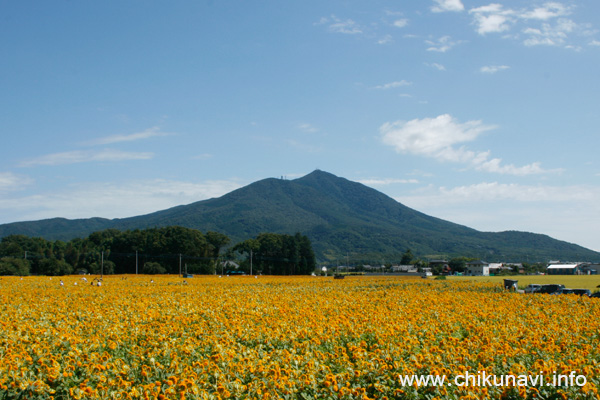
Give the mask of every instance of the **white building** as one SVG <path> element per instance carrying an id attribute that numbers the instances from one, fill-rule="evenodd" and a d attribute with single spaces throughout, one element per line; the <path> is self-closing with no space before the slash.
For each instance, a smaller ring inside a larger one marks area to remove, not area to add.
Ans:
<path id="1" fill-rule="evenodd" d="M 415 273 L 417 272 L 417 268 L 412 265 L 392 265 L 391 267 L 391 271 L 394 272 L 399 273 L 397 272 L 404 273 Z"/>
<path id="2" fill-rule="evenodd" d="M 558 263 L 554 264 L 550 263 L 547 268 L 547 274 L 552 275 L 578 275 L 589 274 L 592 272 L 587 272 L 591 269 L 585 268 L 590 264 L 586 263 Z"/>
<path id="3" fill-rule="evenodd" d="M 489 276 L 489 263 L 479 260 L 466 263 L 466 275 L 473 276 Z"/>

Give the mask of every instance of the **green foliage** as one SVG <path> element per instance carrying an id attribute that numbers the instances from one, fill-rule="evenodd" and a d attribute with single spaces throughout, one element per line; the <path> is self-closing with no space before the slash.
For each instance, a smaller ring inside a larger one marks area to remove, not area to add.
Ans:
<path id="1" fill-rule="evenodd" d="M 0 275 L 8 275 L 25 276 L 29 274 L 30 265 L 28 261 L 21 258 L 9 257 L 4 257 L 0 259 Z"/>
<path id="2" fill-rule="evenodd" d="M 94 232 L 84 239 L 76 238 L 68 242 L 56 241 L 52 242 L 41 238 L 30 238 L 23 235 L 13 235 L 3 238 L 0 244 L 0 257 L 24 258 L 26 255 L 32 273 L 46 275 L 63 275 L 72 273 L 82 269 L 94 274 L 135 273 L 136 263 L 136 255 L 138 255 L 138 266 L 149 262 L 158 263 L 163 267 L 162 273 L 179 273 L 180 263 L 190 264 L 190 272 L 203 273 L 214 273 L 214 265 L 221 249 L 231 240 L 225 235 L 211 231 L 206 235 L 194 229 L 175 226 L 168 227 L 122 231 L 111 229 Z M 16 267 L 4 265 L 5 273 L 13 273 Z"/>
<path id="3" fill-rule="evenodd" d="M 210 251 L 212 257 L 217 258 L 219 255 L 221 249 L 231 241 L 229 237 L 221 233 L 210 231 L 205 235 L 207 241 L 211 247 Z"/>
<path id="4" fill-rule="evenodd" d="M 93 274 L 134 273 L 136 262 L 143 267 L 139 271 L 146 274 L 177 274 L 185 268 L 189 273 L 210 274 L 215 273 L 217 262 L 222 248 L 231 241 L 228 236 L 212 231 L 205 234 L 193 229 L 176 226 L 123 231 L 112 229 L 92 233 L 87 239 L 74 239 L 67 243 L 61 241 L 51 242 L 38 238 L 30 238 L 20 235 L 5 237 L 0 244 L 0 256 L 8 256 L 0 266 L 0 273 L 11 274 L 28 274 L 29 260 L 20 260 L 10 255 L 18 255 L 28 248 L 36 273 L 46 275 L 66 275 L 84 269 Z M 251 250 L 255 264 L 255 271 L 271 274 L 295 275 L 312 273 L 317 265 L 310 240 L 299 233 L 292 235 L 269 233 L 262 233 L 254 239 L 250 239 L 233 246 L 233 250 L 249 258 Z"/>
<path id="5" fill-rule="evenodd" d="M 247 254 L 249 256 L 251 252 L 257 252 L 260 248 L 260 242 L 256 239 L 248 239 L 246 240 L 241 242 L 233 246 L 232 250 Z"/>
<path id="6" fill-rule="evenodd" d="M 461 273 L 465 271 L 467 262 L 471 261 L 471 259 L 464 257 L 457 257 L 451 259 L 448 264 L 452 271 Z"/>
<path id="7" fill-rule="evenodd" d="M 95 240 L 99 247 L 109 249 L 110 260 L 115 261 L 115 273 L 135 273 L 136 258 L 138 266 L 150 262 L 159 263 L 165 269 L 164 273 L 179 274 L 181 265 L 188 264 L 192 265 L 192 269 L 203 270 L 210 270 L 210 265 L 217 256 L 222 245 L 228 242 L 229 238 L 222 234 L 210 233 L 214 244 L 209 243 L 206 236 L 198 230 L 176 226 L 167 226 L 169 227 L 130 230 L 122 232 L 117 230 L 109 230 L 93 234 L 101 240 Z"/>
<path id="8" fill-rule="evenodd" d="M 261 233 L 254 239 L 249 239 L 234 246 L 234 250 L 246 255 L 248 259 L 252 250 L 253 265 L 255 271 L 262 271 L 262 273 L 277 275 L 303 275 L 312 273 L 316 267 L 316 261 L 310 240 L 305 236 L 297 233 L 293 236 L 284 234 L 266 233 Z M 244 263 L 244 268 L 248 270 L 248 263 Z"/>
<path id="9" fill-rule="evenodd" d="M 166 269 L 159 263 L 155 262 L 147 262 L 143 265 L 142 272 L 142 273 L 147 274 L 164 274 L 166 273 Z"/>
<path id="10" fill-rule="evenodd" d="M 199 263 L 187 264 L 187 272 L 191 274 L 193 274 L 210 275 L 215 274 L 216 270 L 215 263 L 213 262 L 211 263 Z"/>
<path id="11" fill-rule="evenodd" d="M 400 262 L 401 265 L 410 265 L 414 257 L 411 250 L 409 249 L 407 249 L 403 254 L 401 259 Z"/>
<path id="12" fill-rule="evenodd" d="M 39 261 L 38 273 L 43 275 L 56 276 L 67 275 L 73 273 L 73 266 L 62 260 L 55 258 L 46 258 Z"/>

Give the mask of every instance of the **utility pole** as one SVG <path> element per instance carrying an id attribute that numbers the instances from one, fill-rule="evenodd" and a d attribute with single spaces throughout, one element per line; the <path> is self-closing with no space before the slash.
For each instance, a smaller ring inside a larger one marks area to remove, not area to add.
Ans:
<path id="1" fill-rule="evenodd" d="M 138 252 L 136 249 L 136 276 L 138 273 Z"/>
<path id="2" fill-rule="evenodd" d="M 179 257 L 179 275 L 182 276 L 182 256 L 180 252 Z"/>
<path id="3" fill-rule="evenodd" d="M 252 269 L 253 265 L 252 258 L 253 252 L 252 254 L 252 249 L 250 249 L 250 275 L 252 275 Z"/>
<path id="4" fill-rule="evenodd" d="M 103 256 L 104 252 L 102 250 L 101 255 L 101 278 L 103 278 L 103 261 L 104 257 Z"/>

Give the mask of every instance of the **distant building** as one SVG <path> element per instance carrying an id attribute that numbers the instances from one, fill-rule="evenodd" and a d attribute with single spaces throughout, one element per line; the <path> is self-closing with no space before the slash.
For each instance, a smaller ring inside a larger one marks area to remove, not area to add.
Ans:
<path id="1" fill-rule="evenodd" d="M 522 263 L 505 263 L 504 265 L 503 263 L 503 268 L 508 269 L 514 271 L 516 270 L 517 271 L 521 274 L 525 273 L 525 271 L 524 267 Z"/>
<path id="2" fill-rule="evenodd" d="M 508 263 L 489 263 L 489 274 L 492 275 L 500 274 L 500 273 L 508 271 L 509 272 L 516 272 L 523 273 L 523 269 L 522 264 Z"/>
<path id="3" fill-rule="evenodd" d="M 583 263 L 550 263 L 547 268 L 547 274 L 552 275 L 588 275 L 597 274 L 598 268 L 598 264 Z"/>
<path id="4" fill-rule="evenodd" d="M 433 259 L 428 262 L 429 267 L 433 270 L 437 270 L 441 271 L 441 273 L 445 275 L 449 275 L 451 273 L 451 269 L 447 260 L 441 259 Z"/>
<path id="5" fill-rule="evenodd" d="M 401 273 L 416 273 L 418 269 L 413 266 L 415 265 L 393 265 L 391 266 L 391 270 L 392 272 Z"/>
<path id="6" fill-rule="evenodd" d="M 468 262 L 465 266 L 466 275 L 473 276 L 489 276 L 490 270 L 489 263 L 484 261 L 478 260 L 476 261 Z"/>
<path id="7" fill-rule="evenodd" d="M 489 271 L 488 269 L 489 274 L 496 274 L 500 273 L 503 269 L 503 264 L 501 263 L 490 263 L 488 264 L 489 268 Z"/>
<path id="8" fill-rule="evenodd" d="M 600 269 L 600 264 L 595 263 L 592 263 L 584 265 L 582 269 L 584 274 L 594 275 L 598 274 L 598 270 Z"/>
<path id="9" fill-rule="evenodd" d="M 239 270 L 240 266 L 239 264 L 233 261 L 227 260 L 226 261 L 222 261 L 220 264 L 221 268 L 227 271 L 238 270 Z"/>

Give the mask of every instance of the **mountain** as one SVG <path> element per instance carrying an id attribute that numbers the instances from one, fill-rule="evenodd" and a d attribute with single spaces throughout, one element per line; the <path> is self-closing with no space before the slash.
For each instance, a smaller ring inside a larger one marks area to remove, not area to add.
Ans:
<path id="1" fill-rule="evenodd" d="M 513 231 L 495 233 L 483 232 L 427 215 L 405 206 L 376 190 L 317 169 L 302 178 L 291 180 L 269 178 L 251 184 L 220 197 L 184 205 L 145 215 L 120 219 L 106 219 L 98 218 L 71 220 L 60 218 L 0 225 L 0 237 L 17 234 L 64 240 L 86 236 L 95 231 L 111 228 L 123 230 L 176 225 L 207 231 L 216 231 L 228 235 L 234 243 L 257 235 L 262 232 L 289 233 L 301 232 L 311 239 L 317 257 L 322 260 L 343 260 L 347 257 L 366 260 L 395 259 L 408 248 L 417 256 L 442 257 L 462 256 L 482 258 L 488 261 L 548 261 L 552 259 L 571 260 L 600 261 L 600 253 L 544 235 Z"/>

